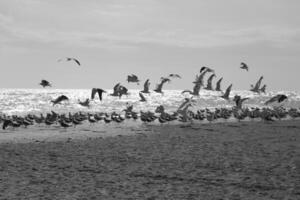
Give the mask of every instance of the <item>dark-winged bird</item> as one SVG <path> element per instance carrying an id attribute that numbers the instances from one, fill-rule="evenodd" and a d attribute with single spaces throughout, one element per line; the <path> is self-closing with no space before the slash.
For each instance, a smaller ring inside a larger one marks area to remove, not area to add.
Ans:
<path id="1" fill-rule="evenodd" d="M 67 96 L 63 95 L 62 95 L 58 97 L 54 100 L 51 100 L 51 101 L 53 104 L 54 105 L 61 103 L 63 101 L 69 100 L 69 98 Z"/>
<path id="2" fill-rule="evenodd" d="M 236 94 L 233 100 L 234 102 L 235 100 L 236 106 L 238 109 L 242 109 L 242 104 L 244 101 L 250 99 L 248 98 L 241 98 L 241 96 L 237 95 Z"/>
<path id="3" fill-rule="evenodd" d="M 181 76 L 177 74 L 169 74 L 169 77 L 172 78 L 180 78 L 181 80 Z"/>
<path id="4" fill-rule="evenodd" d="M 168 82 L 168 84 L 171 80 L 168 78 L 166 78 L 162 77 L 161 80 L 162 81 L 158 84 L 157 85 L 155 89 L 154 90 L 155 92 L 163 94 L 162 89 L 163 85 Z"/>
<path id="5" fill-rule="evenodd" d="M 142 93 L 150 93 L 149 88 L 150 84 L 149 79 L 147 79 L 144 84 L 144 88 L 142 92 L 141 90 Z"/>
<path id="6" fill-rule="evenodd" d="M 273 97 L 267 101 L 266 100 L 265 105 L 275 102 L 278 102 L 279 103 L 283 101 L 288 98 L 286 95 L 283 94 L 279 94 Z"/>
<path id="7" fill-rule="evenodd" d="M 78 59 L 69 57 L 66 57 L 65 60 L 68 61 L 75 61 L 73 62 L 77 63 L 78 66 L 82 65 L 81 64 Z M 58 62 L 62 61 L 63 60 L 65 59 L 59 59 Z"/>
<path id="8" fill-rule="evenodd" d="M 140 92 L 139 95 L 141 99 L 139 100 L 142 102 L 146 102 L 147 101 L 143 94 Z"/>
<path id="9" fill-rule="evenodd" d="M 213 90 L 212 83 L 213 78 L 217 76 L 214 74 L 213 74 L 208 78 L 207 83 L 207 85 L 205 89 L 208 90 Z"/>
<path id="10" fill-rule="evenodd" d="M 82 106 L 86 107 L 90 107 L 90 100 L 87 98 L 86 100 L 82 102 L 83 101 L 78 100 L 78 103 Z"/>
<path id="11" fill-rule="evenodd" d="M 225 94 L 221 96 L 223 98 L 227 100 L 229 100 L 229 96 L 231 91 L 232 85 L 232 83 L 226 90 Z"/>
<path id="12" fill-rule="evenodd" d="M 219 79 L 216 84 L 216 91 L 222 91 L 221 87 L 221 83 L 223 79 L 223 77 Z"/>
<path id="13" fill-rule="evenodd" d="M 102 89 L 98 88 L 92 88 L 91 97 L 92 101 L 95 97 L 96 93 L 98 93 L 98 95 L 101 102 L 102 100 L 102 94 L 107 92 Z"/>
<path id="14" fill-rule="evenodd" d="M 127 78 L 128 83 L 130 83 L 130 82 L 139 84 L 140 81 L 136 75 L 132 74 L 130 75 L 128 75 Z"/>
<path id="15" fill-rule="evenodd" d="M 48 87 L 46 86 L 51 87 L 52 87 L 51 83 L 48 81 L 43 79 L 42 81 L 41 79 L 41 83 L 39 85 L 43 86 L 43 88 Z"/>
<path id="16" fill-rule="evenodd" d="M 201 66 L 200 73 L 202 73 L 204 71 L 215 73 L 216 72 L 212 69 L 208 67 L 203 66 L 202 68 Z"/>
<path id="17" fill-rule="evenodd" d="M 254 87 L 253 86 L 252 84 L 251 87 L 253 87 L 249 90 L 253 92 L 259 93 L 260 86 L 263 79 L 263 77 L 262 75 L 256 83 Z"/>
<path id="18" fill-rule="evenodd" d="M 112 94 L 109 95 L 114 96 L 118 96 L 120 99 L 122 95 L 128 95 L 128 89 L 120 84 L 121 83 L 119 83 L 115 85 L 113 89 L 114 90 Z"/>
<path id="19" fill-rule="evenodd" d="M 264 85 L 259 89 L 260 94 L 261 93 L 266 93 L 266 87 L 268 86 Z"/>
<path id="20" fill-rule="evenodd" d="M 240 67 L 241 69 L 245 69 L 245 70 L 249 71 L 249 69 L 248 65 L 243 62 L 241 62 L 241 66 Z"/>

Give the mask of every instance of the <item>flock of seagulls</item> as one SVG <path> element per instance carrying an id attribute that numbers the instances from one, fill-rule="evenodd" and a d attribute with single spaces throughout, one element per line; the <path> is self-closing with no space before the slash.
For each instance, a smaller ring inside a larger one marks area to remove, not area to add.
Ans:
<path id="1" fill-rule="evenodd" d="M 135 120 L 139 119 L 144 122 L 152 122 L 157 119 L 160 123 L 177 120 L 184 122 L 195 120 L 206 120 L 210 122 L 220 118 L 227 119 L 231 117 L 241 120 L 247 117 L 252 119 L 256 118 L 260 118 L 264 120 L 271 121 L 289 116 L 293 118 L 300 117 L 300 112 L 296 109 L 286 109 L 282 107 L 268 108 L 243 108 L 242 104 L 250 98 L 237 95 L 232 99 L 235 104 L 234 108 L 223 108 L 212 111 L 208 109 L 204 109 L 193 112 L 188 109 L 195 104 L 194 96 L 199 96 L 200 89 L 211 90 L 215 90 L 223 94 L 219 97 L 229 101 L 233 84 L 230 84 L 223 93 L 221 86 L 224 77 L 219 78 L 214 89 L 212 82 L 216 75 L 215 70 L 211 68 L 203 66 L 193 82 L 194 86 L 192 90 L 184 90 L 181 94 L 188 93 L 193 96 L 190 98 L 185 98 L 183 103 L 179 107 L 176 112 L 170 113 L 165 112 L 163 105 L 157 107 L 155 112 L 133 112 L 133 105 L 127 105 L 127 108 L 123 110 L 124 114 L 118 114 L 114 112 L 110 114 L 106 113 L 84 113 L 80 112 L 73 114 L 69 113 L 67 117 L 65 114 L 58 114 L 54 112 L 48 113 L 44 117 L 42 113 L 40 116 L 29 114 L 25 117 L 15 116 L 8 116 L 4 115 L 0 116 L 0 123 L 2 122 L 2 128 L 26 126 L 45 123 L 47 125 L 58 124 L 65 128 L 78 125 L 87 120 L 91 123 L 102 121 L 109 123 L 113 121 L 120 122 L 131 118 Z M 100 88 L 92 88 L 91 93 L 91 98 L 84 101 L 78 100 L 79 105 L 90 108 L 90 101 L 95 99 L 97 94 L 101 102 L 103 99 L 103 93 L 108 93 Z M 164 94 L 163 89 L 164 85 L 171 82 L 171 79 L 183 78 L 178 74 L 170 74 L 166 77 L 161 77 L 160 81 L 153 91 L 157 93 Z M 113 88 L 113 93 L 107 95 L 122 98 L 123 95 L 129 95 L 128 89 L 119 82 Z M 147 102 L 145 94 L 150 95 L 150 81 L 148 78 L 143 85 L 143 89 L 139 92 L 140 102 Z M 261 76 L 254 86 L 252 84 L 250 91 L 260 94 L 266 92 L 266 85 L 261 86 L 263 76 Z M 283 94 L 278 94 L 265 102 L 265 106 L 275 102 L 280 103 L 289 98 Z M 53 106 L 69 100 L 68 96 L 62 95 L 51 101 Z M 141 81 L 136 74 L 127 75 L 127 82 L 139 84 Z M 79 67 L 81 64 L 78 59 L 67 57 L 57 61 L 74 61 Z M 48 80 L 41 80 L 40 85 L 44 88 L 53 86 Z M 242 61 L 240 68 L 249 72 L 249 66 Z M 206 86 L 204 84 L 204 77 L 209 73 Z"/>

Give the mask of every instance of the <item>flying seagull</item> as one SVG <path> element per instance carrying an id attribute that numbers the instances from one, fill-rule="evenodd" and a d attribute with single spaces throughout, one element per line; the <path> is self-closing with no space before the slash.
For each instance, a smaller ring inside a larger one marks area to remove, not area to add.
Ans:
<path id="1" fill-rule="evenodd" d="M 144 84 L 144 88 L 143 91 L 140 92 L 144 93 L 150 93 L 149 90 L 149 88 L 150 84 L 149 79 L 147 79 Z"/>
<path id="2" fill-rule="evenodd" d="M 223 77 L 219 79 L 216 84 L 216 91 L 222 91 L 221 87 L 221 83 L 223 79 Z"/>
<path id="3" fill-rule="evenodd" d="M 157 85 L 155 89 L 154 90 L 155 92 L 163 94 L 162 89 L 163 85 L 167 82 L 169 83 L 171 80 L 168 78 L 166 78 L 162 77 L 161 80 L 162 81 L 158 84 Z"/>
<path id="4" fill-rule="evenodd" d="M 88 98 L 84 101 L 82 101 L 78 100 L 78 103 L 82 106 L 86 107 L 90 107 L 90 103 L 89 105 L 90 101 Z"/>
<path id="5" fill-rule="evenodd" d="M 232 83 L 226 90 L 225 94 L 221 96 L 223 98 L 227 100 L 229 100 L 229 96 L 231 91 L 232 85 Z"/>
<path id="6" fill-rule="evenodd" d="M 248 98 L 241 98 L 241 96 L 237 95 L 236 94 L 233 100 L 233 102 L 234 100 L 236 104 L 236 108 L 241 109 L 242 109 L 242 104 L 244 101 L 250 99 Z"/>
<path id="7" fill-rule="evenodd" d="M 181 76 L 177 74 L 169 74 L 169 77 L 172 78 L 180 78 L 181 80 Z"/>
<path id="8" fill-rule="evenodd" d="M 98 93 L 100 101 L 102 101 L 102 94 L 107 92 L 102 89 L 98 88 L 92 88 L 91 97 L 92 101 L 95 97 L 96 93 Z"/>
<path id="9" fill-rule="evenodd" d="M 217 76 L 214 74 L 213 74 L 208 78 L 207 83 L 207 85 L 205 89 L 208 90 L 213 90 L 212 83 L 213 78 Z"/>
<path id="10" fill-rule="evenodd" d="M 129 75 L 127 77 L 128 84 L 129 82 L 136 83 L 139 85 L 140 80 L 139 80 L 137 76 L 133 74 Z"/>
<path id="11" fill-rule="evenodd" d="M 73 61 L 77 63 L 79 67 L 81 64 L 78 60 L 79 59 L 68 57 L 64 58 L 66 59 L 59 59 L 58 62 L 65 60 L 66 61 Z"/>
<path id="12" fill-rule="evenodd" d="M 109 95 L 114 96 L 118 96 L 120 99 L 122 95 L 128 95 L 128 89 L 120 84 L 121 83 L 117 83 L 114 87 L 113 90 L 114 90 L 112 94 Z"/>
<path id="13" fill-rule="evenodd" d="M 51 100 L 51 101 L 53 104 L 53 106 L 57 104 L 59 104 L 63 101 L 69 100 L 67 96 L 63 95 L 62 95 L 58 97 L 54 100 Z"/>
<path id="14" fill-rule="evenodd" d="M 142 102 L 146 102 L 147 101 L 143 94 L 140 92 L 139 91 L 139 95 L 141 99 L 139 100 Z"/>
<path id="15" fill-rule="evenodd" d="M 263 77 L 262 75 L 256 83 L 255 86 L 251 85 L 252 88 L 249 90 L 253 92 L 259 93 L 260 86 L 263 79 Z"/>
<path id="16" fill-rule="evenodd" d="M 43 86 L 43 88 L 48 87 L 46 86 L 51 87 L 52 87 L 51 83 L 49 81 L 45 80 L 41 80 L 41 83 L 39 85 Z"/>
<path id="17" fill-rule="evenodd" d="M 243 62 L 241 62 L 241 67 L 239 68 L 244 69 L 248 71 L 249 71 L 249 69 L 248 65 Z"/>
<path id="18" fill-rule="evenodd" d="M 278 103 L 282 102 L 289 97 L 285 96 L 287 95 L 281 94 L 279 94 L 273 97 L 267 101 L 266 100 L 265 105 L 268 105 L 269 104 L 277 101 Z"/>
<path id="19" fill-rule="evenodd" d="M 201 66 L 200 73 L 202 73 L 204 71 L 215 73 L 216 72 L 212 69 L 208 67 L 203 66 L 202 68 Z"/>

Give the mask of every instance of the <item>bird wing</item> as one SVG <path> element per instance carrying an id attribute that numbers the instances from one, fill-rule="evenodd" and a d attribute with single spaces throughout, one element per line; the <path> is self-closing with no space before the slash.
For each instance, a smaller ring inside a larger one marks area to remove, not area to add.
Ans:
<path id="1" fill-rule="evenodd" d="M 73 58 L 71 59 L 73 60 L 80 66 L 81 65 L 79 61 L 77 59 Z"/>
<path id="2" fill-rule="evenodd" d="M 204 71 L 206 68 L 204 65 L 203 67 L 201 67 L 200 72 L 201 74 L 203 70 Z"/>
<path id="3" fill-rule="evenodd" d="M 97 89 L 97 90 L 99 97 L 100 101 L 102 101 L 102 95 L 104 91 L 105 93 L 105 91 L 101 89 Z"/>
<path id="4" fill-rule="evenodd" d="M 92 88 L 91 95 L 91 96 L 92 101 L 95 97 L 95 93 L 96 95 L 97 89 L 96 88 Z"/>
<path id="5" fill-rule="evenodd" d="M 140 91 L 139 95 L 141 99 L 141 101 L 146 101 L 146 99 L 142 93 Z"/>

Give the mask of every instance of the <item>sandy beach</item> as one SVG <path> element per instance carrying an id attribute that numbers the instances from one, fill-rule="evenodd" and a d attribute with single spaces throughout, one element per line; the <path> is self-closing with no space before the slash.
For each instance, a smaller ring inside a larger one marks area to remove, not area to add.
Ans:
<path id="1" fill-rule="evenodd" d="M 84 128 L 55 131 L 64 137 L 56 137 L 56 140 L 46 140 L 33 134 L 26 140 L 24 135 L 17 140 L 6 136 L 11 134 L 16 136 L 26 132 L 40 132 L 36 130 L 23 130 L 1 132 L 0 157 L 0 199 L 166 199 L 300 199 L 300 121 L 278 121 L 272 123 L 254 122 L 205 124 L 157 125 L 145 125 L 141 124 L 135 127 L 119 128 L 106 127 L 106 131 L 115 130 L 111 137 L 103 130 L 90 135 L 83 134 Z"/>

